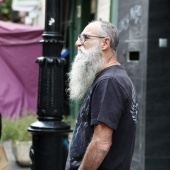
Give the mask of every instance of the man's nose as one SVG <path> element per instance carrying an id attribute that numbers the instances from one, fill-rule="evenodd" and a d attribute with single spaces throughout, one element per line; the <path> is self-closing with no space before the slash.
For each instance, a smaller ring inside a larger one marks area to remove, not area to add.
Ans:
<path id="1" fill-rule="evenodd" d="M 83 45 L 80 40 L 79 37 L 75 43 L 75 46 L 79 47 Z"/>

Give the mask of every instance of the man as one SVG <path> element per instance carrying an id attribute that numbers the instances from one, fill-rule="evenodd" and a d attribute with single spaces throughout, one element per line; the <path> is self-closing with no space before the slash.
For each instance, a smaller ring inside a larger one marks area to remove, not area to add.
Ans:
<path id="1" fill-rule="evenodd" d="M 69 76 L 70 81 L 69 86 L 70 98 L 73 100 L 83 100 L 77 120 L 75 129 L 70 146 L 69 153 L 65 170 L 97 170 L 95 169 L 104 170 L 130 170 L 130 166 L 134 148 L 135 137 L 137 116 L 137 109 L 138 105 L 136 101 L 136 95 L 134 87 L 123 66 L 117 61 L 116 54 L 116 49 L 118 45 L 118 31 L 111 23 L 103 21 L 94 21 L 87 25 L 77 40 L 75 45 L 78 47 L 78 53 L 72 66 Z"/>

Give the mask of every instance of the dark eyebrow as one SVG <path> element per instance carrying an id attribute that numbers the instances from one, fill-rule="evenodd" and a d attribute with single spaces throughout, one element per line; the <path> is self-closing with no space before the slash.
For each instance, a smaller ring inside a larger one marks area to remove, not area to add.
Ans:
<path id="1" fill-rule="evenodd" d="M 85 36 L 85 38 L 90 38 L 90 35 L 88 34 L 81 34 Z"/>
<path id="2" fill-rule="evenodd" d="M 88 38 L 92 37 L 103 38 L 107 38 L 103 36 L 92 35 L 86 34 L 81 34 L 87 37 Z"/>

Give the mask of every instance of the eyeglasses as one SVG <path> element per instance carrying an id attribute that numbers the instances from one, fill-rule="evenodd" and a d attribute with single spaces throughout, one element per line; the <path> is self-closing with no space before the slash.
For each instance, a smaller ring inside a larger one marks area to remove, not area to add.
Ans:
<path id="1" fill-rule="evenodd" d="M 83 44 L 86 40 L 90 39 L 90 37 L 103 38 L 107 38 L 103 36 L 95 36 L 86 34 L 82 34 L 77 37 L 79 38 L 81 43 Z"/>

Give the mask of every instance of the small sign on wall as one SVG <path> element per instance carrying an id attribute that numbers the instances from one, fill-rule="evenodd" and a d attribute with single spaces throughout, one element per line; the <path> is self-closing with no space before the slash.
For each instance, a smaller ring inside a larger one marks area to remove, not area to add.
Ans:
<path id="1" fill-rule="evenodd" d="M 159 47 L 162 48 L 167 48 L 168 44 L 168 42 L 167 38 L 159 38 Z"/>
<path id="2" fill-rule="evenodd" d="M 97 11 L 97 20 L 111 21 L 110 20 L 110 9 L 111 1 L 109 0 L 98 0 Z"/>

